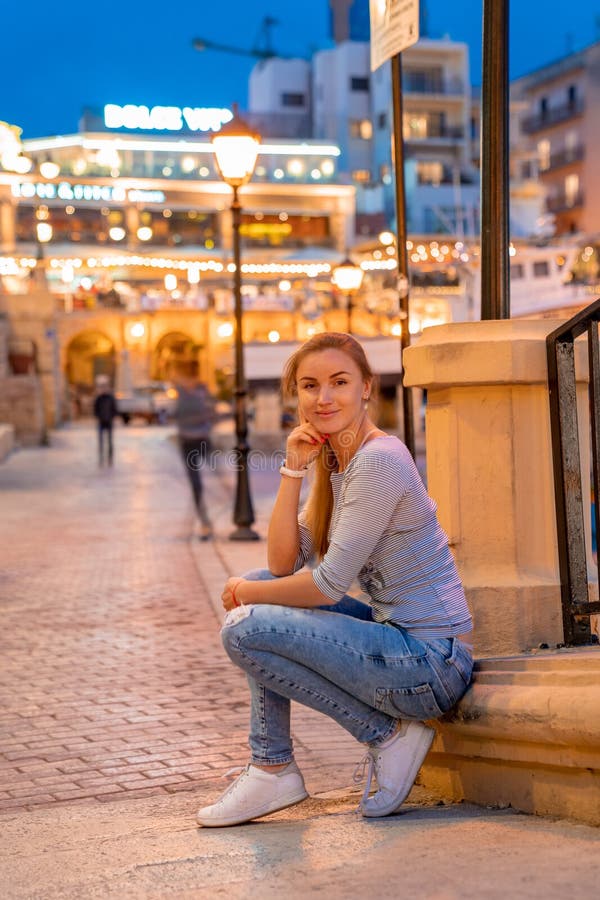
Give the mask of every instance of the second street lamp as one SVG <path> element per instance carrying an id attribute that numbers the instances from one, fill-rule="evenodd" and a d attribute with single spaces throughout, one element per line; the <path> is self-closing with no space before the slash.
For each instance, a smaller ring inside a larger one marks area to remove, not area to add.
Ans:
<path id="1" fill-rule="evenodd" d="M 331 279 L 333 283 L 346 297 L 347 323 L 347 332 L 352 335 L 352 322 L 353 298 L 360 288 L 362 283 L 364 274 L 363 269 L 359 266 L 354 264 L 351 259 L 347 257 L 339 265 L 334 268 Z"/>
<path id="2" fill-rule="evenodd" d="M 213 136 L 212 143 L 218 168 L 222 178 L 233 190 L 232 212 L 233 230 L 235 328 L 235 407 L 237 479 L 234 518 L 236 528 L 230 535 L 230 540 L 256 540 L 260 537 L 251 527 L 255 520 L 250 492 L 248 469 L 247 417 L 242 324 L 241 267 L 240 237 L 241 209 L 238 192 L 240 187 L 250 180 L 254 171 L 260 143 L 260 136 L 252 131 L 238 115 L 234 106 L 234 118 Z"/>

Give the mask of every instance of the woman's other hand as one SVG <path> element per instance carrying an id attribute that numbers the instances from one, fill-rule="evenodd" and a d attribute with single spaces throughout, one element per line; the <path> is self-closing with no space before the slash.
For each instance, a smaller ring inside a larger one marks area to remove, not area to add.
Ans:
<path id="1" fill-rule="evenodd" d="M 241 601 L 236 596 L 236 591 L 241 583 L 245 581 L 245 579 L 238 577 L 231 577 L 226 581 L 222 594 L 222 603 L 225 610 L 229 611 L 241 605 Z"/>

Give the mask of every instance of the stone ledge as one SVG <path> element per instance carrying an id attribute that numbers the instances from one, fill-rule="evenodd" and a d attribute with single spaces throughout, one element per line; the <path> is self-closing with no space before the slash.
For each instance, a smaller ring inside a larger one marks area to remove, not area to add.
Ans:
<path id="1" fill-rule="evenodd" d="M 523 812 L 564 817 L 600 826 L 600 647 L 564 650 L 507 658 L 478 660 L 473 684 L 451 716 L 435 722 L 437 735 L 418 782 L 448 798 L 501 807 L 511 806 Z"/>

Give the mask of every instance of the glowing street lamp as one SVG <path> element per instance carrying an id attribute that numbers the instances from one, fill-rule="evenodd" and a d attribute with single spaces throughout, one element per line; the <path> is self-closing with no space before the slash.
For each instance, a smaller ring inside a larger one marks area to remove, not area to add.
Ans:
<path id="1" fill-rule="evenodd" d="M 237 476 L 236 497 L 233 516 L 236 528 L 230 536 L 230 540 L 256 540 L 260 537 L 251 527 L 255 520 L 250 492 L 248 469 L 247 416 L 242 323 L 241 266 L 240 231 L 241 221 L 241 206 L 238 193 L 240 187 L 249 182 L 253 174 L 261 140 L 237 114 L 237 105 L 233 105 L 234 116 L 211 140 L 219 172 L 222 178 L 233 190 L 232 210 L 233 232 L 235 325 L 235 401 Z"/>
<path id="2" fill-rule="evenodd" d="M 354 264 L 351 259 L 347 257 L 337 266 L 333 269 L 331 281 L 346 296 L 347 310 L 347 332 L 352 335 L 352 322 L 353 300 L 354 296 L 359 290 L 362 284 L 364 273 L 363 269 L 359 266 Z"/>

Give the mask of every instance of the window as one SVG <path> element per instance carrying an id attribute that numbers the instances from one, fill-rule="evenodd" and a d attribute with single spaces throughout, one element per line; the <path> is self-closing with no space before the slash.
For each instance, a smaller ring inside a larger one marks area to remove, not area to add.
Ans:
<path id="1" fill-rule="evenodd" d="M 518 263 L 510 265 L 510 276 L 511 280 L 523 279 L 524 275 L 524 268 L 523 264 Z"/>
<path id="2" fill-rule="evenodd" d="M 351 91 L 356 92 L 369 92 L 369 78 L 367 77 L 352 76 L 350 80 L 350 87 Z"/>
<path id="3" fill-rule="evenodd" d="M 378 114 L 377 119 L 377 128 L 380 130 L 387 128 L 387 113 L 383 112 Z"/>
<path id="4" fill-rule="evenodd" d="M 577 100 L 577 85 L 569 85 L 567 93 L 567 98 L 568 106 L 572 108 L 572 107 L 576 106 Z"/>
<path id="5" fill-rule="evenodd" d="M 364 169 L 360 169 L 352 171 L 351 176 L 353 181 L 361 183 L 367 183 L 371 181 L 371 174 L 370 170 Z"/>
<path id="6" fill-rule="evenodd" d="M 417 175 L 419 184 L 427 184 L 439 186 L 442 181 L 444 172 L 442 163 L 437 161 L 417 161 Z"/>
<path id="7" fill-rule="evenodd" d="M 293 107 L 305 107 L 305 95 L 302 93 L 285 92 L 281 94 L 281 102 L 282 106 Z"/>
<path id="8" fill-rule="evenodd" d="M 548 108 L 548 101 L 546 97 L 541 97 L 539 105 L 539 114 L 542 121 L 547 118 Z"/>
<path id="9" fill-rule="evenodd" d="M 404 120 L 403 125 L 404 139 L 409 140 L 412 138 L 424 138 L 428 136 L 428 119 L 426 115 L 411 114 L 407 114 L 403 118 Z"/>
<path id="10" fill-rule="evenodd" d="M 540 171 L 544 171 L 550 168 L 551 160 L 551 145 L 549 140 L 545 139 L 538 143 L 537 147 L 539 166 Z"/>
<path id="11" fill-rule="evenodd" d="M 533 274 L 536 278 L 549 276 L 549 264 L 547 260 L 541 260 L 533 263 Z"/>
<path id="12" fill-rule="evenodd" d="M 361 120 L 350 120 L 349 125 L 349 131 L 350 137 L 363 140 L 370 140 L 373 134 L 373 130 L 371 121 L 367 119 L 363 119 Z"/>
<path id="13" fill-rule="evenodd" d="M 565 195 L 566 205 L 570 207 L 576 204 L 579 192 L 579 176 L 576 174 L 571 174 L 565 177 Z"/>

